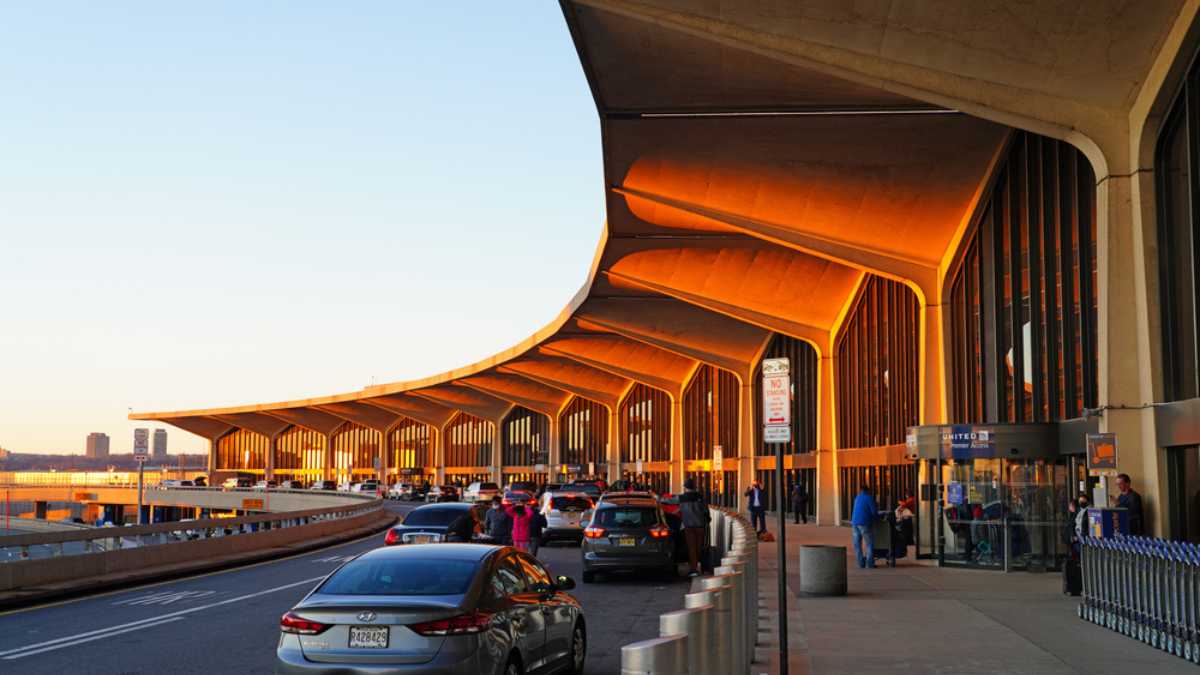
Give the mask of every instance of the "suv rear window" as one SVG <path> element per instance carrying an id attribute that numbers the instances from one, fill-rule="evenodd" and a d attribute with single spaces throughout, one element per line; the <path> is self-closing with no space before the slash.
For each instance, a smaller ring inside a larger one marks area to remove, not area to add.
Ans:
<path id="1" fill-rule="evenodd" d="M 555 510 L 566 512 L 575 511 L 584 511 L 591 508 L 591 501 L 582 497 L 553 497 L 551 501 L 551 508 Z"/>
<path id="2" fill-rule="evenodd" d="M 498 491 L 499 489 L 497 483 L 481 483 L 479 487 L 480 490 L 494 490 Z"/>
<path id="3" fill-rule="evenodd" d="M 404 525 L 423 526 L 448 526 L 451 522 L 465 511 L 459 508 L 439 507 L 441 508 L 421 508 L 413 511 L 406 516 L 403 522 Z"/>
<path id="4" fill-rule="evenodd" d="M 650 527 L 658 523 L 657 510 L 653 508 L 643 507 L 610 507 L 599 510 L 595 516 L 594 524 L 610 528 L 633 528 Z"/>
<path id="5" fill-rule="evenodd" d="M 479 563 L 472 561 L 415 559 L 411 560 L 383 559 L 362 559 L 350 562 L 333 574 L 317 591 L 323 594 L 350 595 L 459 595 L 466 591 L 475 575 Z"/>

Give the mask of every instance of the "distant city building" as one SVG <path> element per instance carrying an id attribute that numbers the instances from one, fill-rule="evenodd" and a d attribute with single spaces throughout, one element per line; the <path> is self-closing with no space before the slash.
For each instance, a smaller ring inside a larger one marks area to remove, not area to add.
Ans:
<path id="1" fill-rule="evenodd" d="M 155 459 L 165 459 L 167 455 L 167 431 L 164 429 L 157 429 L 153 431 L 152 454 Z"/>
<path id="2" fill-rule="evenodd" d="M 91 458 L 105 458 L 109 456 L 109 451 L 110 439 L 107 434 L 99 432 L 93 432 L 88 435 L 86 445 L 86 457 Z"/>
<path id="3" fill-rule="evenodd" d="M 5 448 L 0 447 L 0 460 L 7 459 L 11 453 L 10 451 L 3 449 Z"/>

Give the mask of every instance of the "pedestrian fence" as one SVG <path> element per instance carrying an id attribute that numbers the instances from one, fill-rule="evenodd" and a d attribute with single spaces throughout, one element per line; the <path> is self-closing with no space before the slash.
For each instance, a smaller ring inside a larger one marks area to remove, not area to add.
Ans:
<path id="1" fill-rule="evenodd" d="M 758 543 L 754 532 L 745 518 L 730 510 L 711 508 L 713 516 L 709 531 L 709 543 L 715 559 L 713 574 L 694 578 L 690 594 L 685 594 L 684 609 L 660 614 L 660 637 L 624 645 L 621 649 L 621 675 L 748 675 L 753 660 L 758 629 Z"/>
<path id="2" fill-rule="evenodd" d="M 1200 665 L 1200 545 L 1135 536 L 1119 536 L 1115 538 L 1086 538 L 1081 548 L 1082 600 L 1078 609 L 1080 617 Z"/>

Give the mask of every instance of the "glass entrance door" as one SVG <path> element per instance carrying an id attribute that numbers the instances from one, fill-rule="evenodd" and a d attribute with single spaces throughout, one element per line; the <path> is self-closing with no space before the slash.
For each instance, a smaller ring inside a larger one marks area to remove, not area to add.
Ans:
<path id="1" fill-rule="evenodd" d="M 1061 534 L 1068 493 L 1068 470 L 1066 462 L 1042 459 L 970 458 L 927 461 L 928 476 L 933 480 L 931 509 L 936 511 L 930 528 L 936 556 L 941 564 L 1006 570 L 1055 568 L 1064 550 Z"/>

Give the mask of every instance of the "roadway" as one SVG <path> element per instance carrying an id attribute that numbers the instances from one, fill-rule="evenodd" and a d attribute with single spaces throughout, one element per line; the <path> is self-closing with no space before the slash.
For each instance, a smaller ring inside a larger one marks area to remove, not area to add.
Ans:
<path id="1" fill-rule="evenodd" d="M 279 617 L 344 559 L 382 544 L 382 533 L 360 540 L 276 561 L 0 614 L 0 672 L 56 675 L 166 673 L 272 673 Z M 612 578 L 592 584 L 582 584 L 578 547 L 571 546 L 544 547 L 539 556 L 554 573 L 571 576 L 579 583 L 573 594 L 582 602 L 589 624 L 589 650 L 586 673 L 606 675 L 620 671 L 619 645 L 658 636 L 658 614 L 682 607 L 682 597 L 688 588 L 687 580 Z M 403 514 L 415 506 L 391 502 L 388 507 Z"/>

